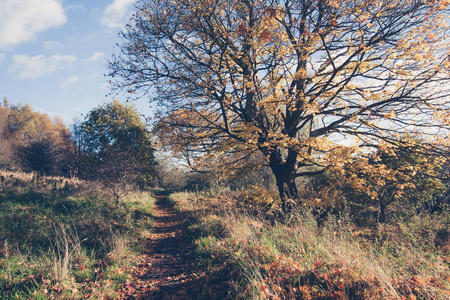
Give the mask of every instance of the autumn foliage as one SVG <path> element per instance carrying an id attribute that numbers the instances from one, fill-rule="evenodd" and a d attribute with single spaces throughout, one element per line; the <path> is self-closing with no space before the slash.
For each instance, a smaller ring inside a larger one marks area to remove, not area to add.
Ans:
<path id="1" fill-rule="evenodd" d="M 157 130 L 162 142 L 172 150 L 183 155 L 195 169 L 205 171 L 204 161 L 213 162 L 215 172 L 232 173 L 250 160 L 271 167 L 285 212 L 289 210 L 289 198 L 299 202 L 296 178 L 319 174 L 348 160 L 346 147 L 354 145 L 353 151 L 373 151 L 385 144 L 399 149 L 405 146 L 399 139 L 405 133 L 422 136 L 425 144 L 432 144 L 427 135 L 436 135 L 438 144 L 448 135 L 449 83 L 448 39 L 444 36 L 447 30 L 448 1 L 417 1 L 413 0 L 391 1 L 370 0 L 366 1 L 291 1 L 229 0 L 157 1 L 147 0 L 140 3 L 133 19 L 122 35 L 121 53 L 110 61 L 110 73 L 117 88 L 131 92 L 132 97 L 148 97 L 159 106 Z"/>
<path id="2" fill-rule="evenodd" d="M 136 5 L 136 12 L 121 34 L 120 52 L 110 58 L 108 75 L 116 92 L 125 92 L 132 98 L 148 98 L 155 111 L 152 132 L 133 106 L 115 100 L 95 107 L 70 132 L 61 120 L 32 110 L 28 105 L 9 105 L 6 99 L 0 109 L 0 168 L 9 170 L 0 172 L 0 295 L 11 295 L 18 289 L 28 298 L 111 297 L 121 287 L 125 296 L 139 298 L 134 280 L 147 292 L 151 290 L 137 272 L 152 272 L 151 259 L 144 257 L 133 278 L 121 262 L 129 263 L 129 244 L 138 247 L 152 222 L 152 198 L 144 193 L 130 194 L 132 190 L 147 188 L 156 184 L 169 189 L 197 191 L 171 196 L 171 202 L 188 222 L 189 248 L 201 268 L 229 276 L 234 286 L 229 294 L 238 299 L 443 299 L 450 298 L 450 159 L 450 85 L 449 0 L 176 0 L 141 0 Z M 42 248 L 51 260 L 53 264 L 31 264 Z M 25 180 L 19 179 L 11 170 L 31 172 Z M 86 181 L 53 177 L 43 175 L 75 175 Z M 106 190 L 117 200 L 113 205 L 102 192 Z M 216 295 L 204 283 L 202 295 Z M 22 290 L 38 285 L 33 295 Z M 180 222 L 172 235 L 184 232 Z M 161 236 L 172 237 L 163 225 Z M 155 139 L 162 154 L 155 156 Z M 175 163 L 168 162 L 167 156 L 176 156 Z M 110 290 L 101 292 L 103 282 Z M 195 268 L 184 261 L 190 272 Z M 25 260 L 21 254 L 30 251 Z"/>
<path id="3" fill-rule="evenodd" d="M 52 120 L 47 114 L 36 112 L 28 105 L 9 105 L 5 98 L 4 104 L 0 106 L 0 168 L 19 169 L 29 172 L 33 171 L 43 175 L 62 175 L 69 176 L 73 174 L 73 168 L 72 155 L 74 151 L 69 130 L 61 119 L 56 117 Z"/>

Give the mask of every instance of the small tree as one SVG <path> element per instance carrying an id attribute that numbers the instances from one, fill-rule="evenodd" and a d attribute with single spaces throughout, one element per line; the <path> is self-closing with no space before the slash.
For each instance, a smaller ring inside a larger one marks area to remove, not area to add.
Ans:
<path id="1" fill-rule="evenodd" d="M 141 187 L 149 184 L 153 178 L 155 162 L 154 157 L 154 150 L 151 141 L 151 136 L 134 107 L 130 105 L 125 105 L 115 100 L 104 104 L 91 111 L 80 125 L 79 144 L 81 151 L 85 154 L 84 159 L 89 171 L 85 176 L 95 179 L 99 179 L 114 195 L 118 200 L 126 185 L 137 184 Z"/>
<path id="2" fill-rule="evenodd" d="M 440 171 L 445 161 L 445 157 L 437 157 L 421 152 L 422 143 L 408 138 L 403 138 L 403 142 L 408 145 L 401 149 L 391 147 L 387 144 L 379 146 L 378 151 L 366 156 L 357 156 L 349 160 L 343 165 L 333 167 L 325 174 L 313 182 L 316 189 L 330 189 L 338 191 L 341 196 L 346 198 L 350 206 L 355 205 L 365 208 L 372 206 L 376 207 L 378 211 L 378 220 L 383 223 L 387 221 L 387 211 L 390 206 L 398 204 L 410 211 L 415 212 L 423 204 L 444 193 L 446 189 L 443 179 L 443 175 Z"/>
<path id="3" fill-rule="evenodd" d="M 6 99 L 4 99 L 4 104 L 0 106 L 0 168 L 7 168 L 12 166 L 12 161 L 13 155 L 12 146 L 10 140 L 8 139 L 7 132 L 8 107 L 8 103 Z"/>

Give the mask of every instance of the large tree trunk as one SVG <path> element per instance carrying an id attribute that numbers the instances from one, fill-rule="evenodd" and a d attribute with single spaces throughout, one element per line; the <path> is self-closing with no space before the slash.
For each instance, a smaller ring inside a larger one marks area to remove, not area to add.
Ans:
<path id="1" fill-rule="evenodd" d="M 289 176 L 275 176 L 276 178 L 276 182 L 279 193 L 281 199 L 282 209 L 284 213 L 288 213 L 292 210 L 292 205 L 291 201 L 298 202 L 299 198 L 298 191 L 295 182 L 295 178 L 289 178 Z"/>
<path id="2" fill-rule="evenodd" d="M 287 160 L 283 161 L 280 154 L 273 155 L 273 152 L 270 159 L 270 166 L 273 173 L 276 179 L 276 183 L 281 201 L 282 209 L 284 213 L 288 213 L 292 210 L 292 205 L 291 201 L 298 202 L 299 198 L 298 190 L 295 182 L 296 172 L 295 157 Z"/>
<path id="3" fill-rule="evenodd" d="M 380 205 L 379 218 L 379 222 L 381 223 L 385 223 L 386 221 L 386 205 L 382 202 L 384 201 L 380 200 Z"/>

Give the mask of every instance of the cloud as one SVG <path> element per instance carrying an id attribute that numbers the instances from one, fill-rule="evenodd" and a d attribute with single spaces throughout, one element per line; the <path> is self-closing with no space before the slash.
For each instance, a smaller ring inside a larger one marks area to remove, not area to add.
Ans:
<path id="1" fill-rule="evenodd" d="M 112 28 L 123 27 L 125 23 L 130 20 L 132 4 L 136 2 L 136 0 L 115 0 L 104 9 L 103 15 L 101 19 L 101 23 L 106 26 Z"/>
<path id="2" fill-rule="evenodd" d="M 4 57 L 5 59 L 5 54 L 4 53 L 0 53 L 0 65 L 1 67 Z"/>
<path id="3" fill-rule="evenodd" d="M 89 58 L 82 61 L 86 62 L 93 62 L 104 58 L 105 56 L 106 55 L 102 52 L 96 51 L 98 52 L 96 52 Z"/>
<path id="4" fill-rule="evenodd" d="M 54 27 L 63 25 L 67 20 L 65 13 L 60 0 L 2 0 L 0 3 L 0 47 L 7 47 L 17 45 L 21 43 L 33 40 L 38 32 L 42 32 Z"/>
<path id="5" fill-rule="evenodd" d="M 64 80 L 62 84 L 64 90 L 65 89 L 69 89 L 73 87 L 74 87 L 75 84 L 80 81 L 80 78 L 78 76 L 74 75 L 73 75 Z"/>
<path id="6" fill-rule="evenodd" d="M 42 43 L 42 47 L 43 46 L 45 51 L 48 52 L 58 53 L 63 51 L 65 47 L 62 43 L 55 41 L 46 41 Z"/>
<path id="7" fill-rule="evenodd" d="M 14 55 L 12 58 L 12 65 L 11 70 L 13 74 L 17 77 L 21 79 L 30 78 L 35 78 L 47 75 L 66 69 L 79 59 L 75 58 L 77 57 L 66 55 L 55 55 L 48 57 L 43 55 L 33 56 L 32 57 L 24 55 Z"/>
<path id="8" fill-rule="evenodd" d="M 85 6 L 83 5 L 85 4 L 70 4 L 65 7 L 66 12 L 67 11 L 80 11 L 85 12 L 86 10 Z"/>

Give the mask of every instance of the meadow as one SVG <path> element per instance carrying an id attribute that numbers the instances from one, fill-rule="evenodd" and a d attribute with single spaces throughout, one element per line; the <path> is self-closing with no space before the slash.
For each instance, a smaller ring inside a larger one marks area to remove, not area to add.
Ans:
<path id="1" fill-rule="evenodd" d="M 233 270 L 230 276 L 232 281 L 231 299 L 437 299 L 450 299 L 450 243 L 449 236 L 450 214 L 418 214 L 407 220 L 397 219 L 389 223 L 361 227 L 354 224 L 349 215 L 330 215 L 319 223 L 311 208 L 299 208 L 288 218 L 274 217 L 239 201 L 239 193 L 225 190 L 211 193 L 175 193 L 170 196 L 176 209 L 191 220 L 189 227 L 201 268 L 212 269 L 225 266 Z"/>
<path id="2" fill-rule="evenodd" d="M 194 246 L 194 255 L 199 273 L 214 274 L 229 282 L 228 299 L 450 299 L 450 216 L 448 212 L 414 214 L 406 219 L 398 216 L 383 224 L 356 225 L 353 217 L 344 211 L 338 214 L 330 214 L 319 219 L 313 207 L 299 206 L 288 216 L 277 211 L 276 205 L 267 206 L 270 194 L 258 199 L 244 198 L 245 192 L 223 188 L 192 192 L 174 192 L 168 196 L 171 203 L 187 224 L 187 230 L 184 234 Z M 121 290 L 132 285 L 139 257 L 146 249 L 146 241 L 152 233 L 154 201 L 153 192 L 131 192 L 118 202 L 97 184 L 73 178 L 53 177 L 41 177 L 31 173 L 0 171 L 0 299 L 119 299 Z"/>
<path id="3" fill-rule="evenodd" d="M 154 199 L 149 192 L 131 192 L 118 203 L 95 183 L 60 177 L 40 177 L 33 173 L 25 173 L 0 171 L 0 299 L 112 299 L 118 296 L 118 291 L 131 277 L 137 256 L 146 245 L 142 242 L 150 232 L 153 223 L 152 214 Z"/>

